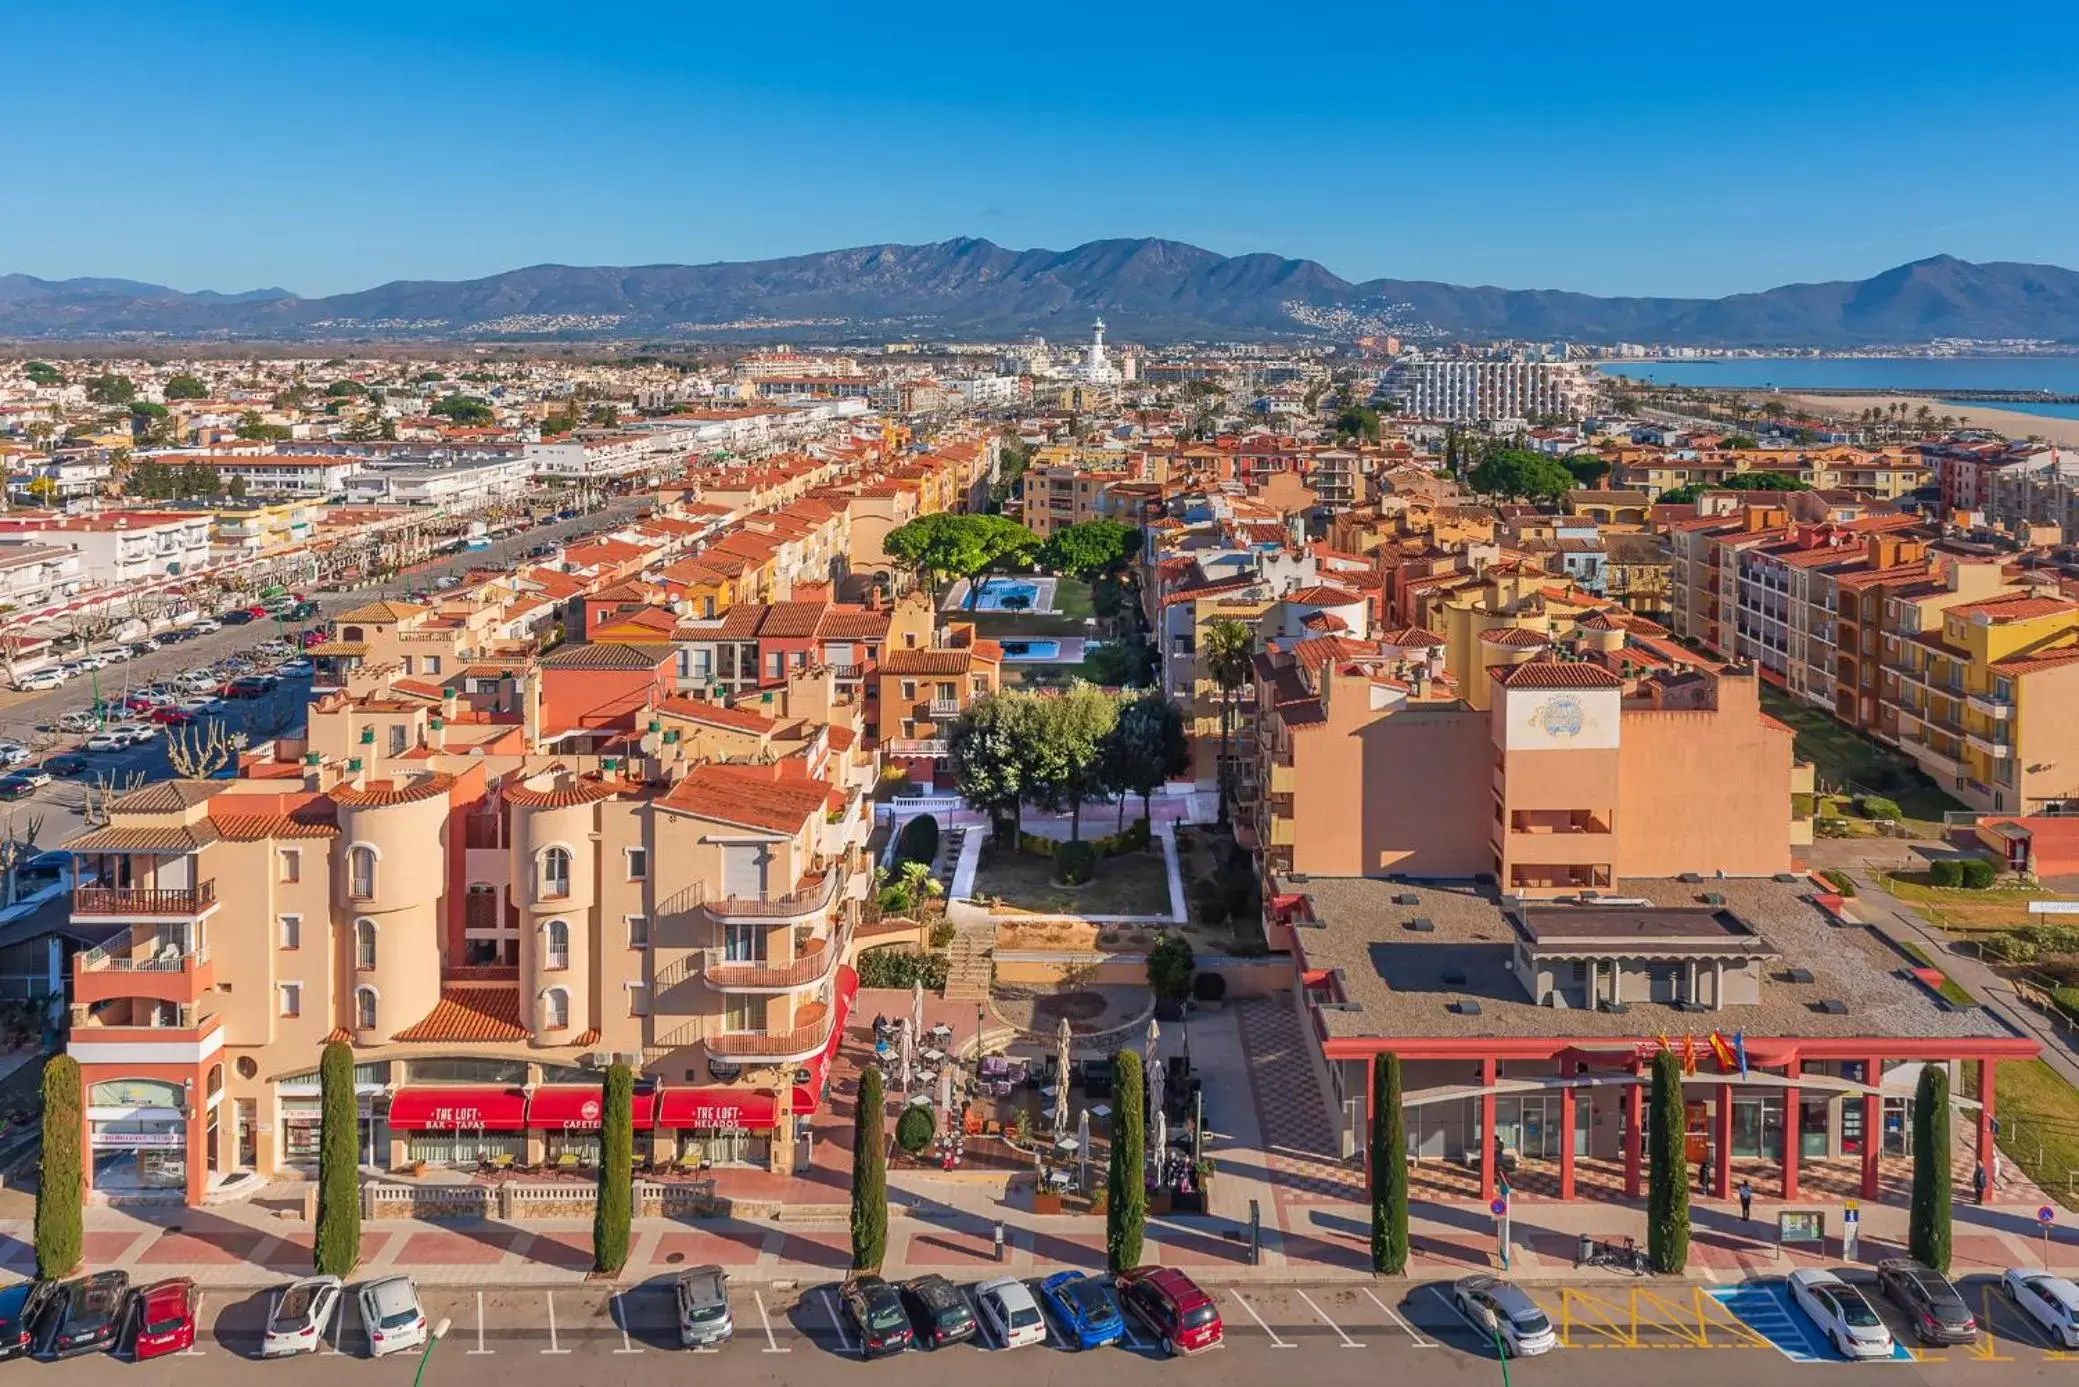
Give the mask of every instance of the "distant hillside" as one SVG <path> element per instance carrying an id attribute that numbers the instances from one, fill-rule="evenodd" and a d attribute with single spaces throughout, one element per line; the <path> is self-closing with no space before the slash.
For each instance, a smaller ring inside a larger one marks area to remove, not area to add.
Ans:
<path id="1" fill-rule="evenodd" d="M 1314 262 L 1260 254 L 1225 257 L 1185 243 L 1155 239 L 1095 241 L 1066 251 L 1012 250 L 972 238 L 915 246 L 870 246 L 767 261 L 632 267 L 535 266 L 468 281 L 399 281 L 352 293 L 307 300 L 277 289 L 190 293 L 119 279 L 42 280 L 21 274 L 0 276 L 0 337 L 30 340 L 138 336 L 196 339 L 457 338 L 644 339 L 762 333 L 800 338 L 1082 335 L 1100 314 L 1126 339 L 1306 337 L 1344 339 L 1366 332 L 1396 332 L 1416 338 L 1635 340 L 1727 345 L 1845 346 L 1950 337 L 2079 339 L 2079 273 L 2053 266 L 1969 262 L 1938 255 L 1863 280 L 1791 285 L 1719 299 L 1607 298 L 1555 290 L 1515 290 L 1384 279 L 1351 284 Z"/>

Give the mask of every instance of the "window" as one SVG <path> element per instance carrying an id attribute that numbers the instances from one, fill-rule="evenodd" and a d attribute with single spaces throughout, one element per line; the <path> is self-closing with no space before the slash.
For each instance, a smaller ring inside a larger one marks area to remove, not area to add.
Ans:
<path id="1" fill-rule="evenodd" d="M 569 967 L 569 924 L 562 920 L 551 920 L 543 927 L 544 941 L 544 968 L 563 971 Z"/>
<path id="2" fill-rule="evenodd" d="M 302 985 L 298 982 L 285 982 L 278 985 L 278 1014 L 283 1017 L 299 1017 L 301 1013 L 301 997 Z"/>
<path id="3" fill-rule="evenodd" d="M 566 1029 L 569 1024 L 569 1004 L 567 991 L 560 988 L 550 988 L 541 995 L 542 1028 L 546 1030 Z"/>
<path id="4" fill-rule="evenodd" d="M 432 675 L 437 675 L 441 673 L 442 669 L 441 657 L 434 655 L 427 655 L 425 659 L 425 673 Z"/>
<path id="5" fill-rule="evenodd" d="M 375 989 L 368 987 L 356 988 L 354 996 L 355 1029 L 367 1030 L 375 1028 L 377 995 Z"/>
<path id="6" fill-rule="evenodd" d="M 375 894 L 375 883 L 377 855 L 374 849 L 366 845 L 357 845 L 348 850 L 349 895 L 356 899 L 372 899 Z"/>
<path id="7" fill-rule="evenodd" d="M 389 755 L 395 757 L 403 755 L 408 745 L 408 730 L 404 724 L 392 724 L 389 728 Z"/>
<path id="8" fill-rule="evenodd" d="M 295 950 L 300 948 L 301 915 L 283 915 L 278 918 L 279 934 L 279 947 L 286 950 Z"/>
<path id="9" fill-rule="evenodd" d="M 637 881 L 647 879 L 648 875 L 647 865 L 648 861 L 647 849 L 642 847 L 626 848 L 627 874 L 628 879 Z"/>
<path id="10" fill-rule="evenodd" d="M 632 1017 L 645 1017 L 649 1015 L 649 995 L 647 985 L 642 983 L 629 983 L 626 987 L 628 999 L 628 1015 Z"/>
<path id="11" fill-rule="evenodd" d="M 647 948 L 650 944 L 650 935 L 648 919 L 643 915 L 630 915 L 626 917 L 628 941 L 628 946 L 632 948 Z"/>
<path id="12" fill-rule="evenodd" d="M 571 853 L 566 847 L 550 847 L 541 853 L 540 896 L 546 899 L 562 898 L 570 894 Z"/>
<path id="13" fill-rule="evenodd" d="M 301 849 L 285 848 L 277 850 L 277 880 L 282 883 L 295 883 L 300 881 L 300 871 Z"/>
<path id="14" fill-rule="evenodd" d="M 377 952 L 377 927 L 374 921 L 365 918 L 355 921 L 356 956 L 357 968 L 363 971 L 372 971 L 376 968 Z"/>

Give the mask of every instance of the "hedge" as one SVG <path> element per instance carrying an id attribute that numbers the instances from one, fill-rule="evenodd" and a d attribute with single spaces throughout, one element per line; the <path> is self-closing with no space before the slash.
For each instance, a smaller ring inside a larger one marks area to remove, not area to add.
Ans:
<path id="1" fill-rule="evenodd" d="M 1858 801 L 1858 807 L 1863 816 L 1871 820 L 1898 821 L 1904 817 L 1900 807 L 1894 800 L 1874 795 L 1863 795 Z"/>
<path id="2" fill-rule="evenodd" d="M 1140 1053 L 1125 1047 L 1114 1054 L 1114 1119 L 1107 1184 L 1107 1266 L 1115 1275 L 1141 1265 L 1146 1211 L 1144 1104 L 1143 1072 Z"/>
<path id="3" fill-rule="evenodd" d="M 1405 1272 L 1409 1248 L 1409 1195 L 1401 1069 L 1398 1054 L 1386 1053 L 1373 1060 L 1371 1148 L 1369 1159 L 1372 1270 L 1377 1275 L 1398 1276 Z"/>
<path id="4" fill-rule="evenodd" d="M 1649 1160 L 1647 1209 L 1648 1253 L 1653 1269 L 1664 1274 L 1680 1274 L 1686 1266 L 1689 1236 L 1689 1174 L 1686 1157 L 1685 1108 L 1680 1064 L 1672 1050 L 1661 1049 L 1654 1055 L 1650 1106 L 1646 1116 Z"/>
<path id="5" fill-rule="evenodd" d="M 898 838 L 895 853 L 896 864 L 908 861 L 917 861 L 929 865 L 935 862 L 939 847 L 940 828 L 934 815 L 920 813 L 905 824 Z"/>
<path id="6" fill-rule="evenodd" d="M 1138 818 L 1121 833 L 1079 840 L 1081 845 L 1089 847 L 1100 857 L 1113 856 L 1147 849 L 1153 839 L 1147 818 Z M 1032 833 L 1019 833 L 1018 850 L 1051 858 L 1070 843 L 1065 840 L 1059 840 Z"/>
<path id="7" fill-rule="evenodd" d="M 1963 873 L 1962 862 L 1956 859 L 1938 859 L 1929 864 L 1929 878 L 1932 885 L 1938 887 L 1956 887 L 1961 885 Z"/>
<path id="8" fill-rule="evenodd" d="M 896 1144 L 903 1150 L 914 1156 L 928 1149 L 935 1135 L 936 1125 L 932 1110 L 923 1106 L 906 1106 L 898 1119 L 895 1131 Z"/>
<path id="9" fill-rule="evenodd" d="M 1098 853 L 1093 843 L 1072 841 L 1061 843 L 1053 856 L 1054 868 L 1052 875 L 1055 882 L 1066 885 L 1079 885 L 1089 882 L 1095 874 Z"/>
<path id="10" fill-rule="evenodd" d="M 1968 889 L 1982 890 L 1990 888 L 1998 877 L 1998 868 L 1991 860 L 1980 857 L 1965 859 L 1962 864 L 1962 885 Z"/>
<path id="11" fill-rule="evenodd" d="M 945 954 L 926 954 L 907 949 L 882 947 L 868 950 L 858 955 L 855 965 L 860 987 L 909 989 L 921 981 L 926 990 L 943 990 L 949 969 L 949 960 Z"/>
<path id="12" fill-rule="evenodd" d="M 1989 859 L 1980 857 L 1938 859 L 1929 863 L 1929 878 L 1932 886 L 1981 890 L 1990 888 L 1997 879 L 1999 867 Z"/>
<path id="13" fill-rule="evenodd" d="M 1951 1205 L 1952 1159 L 1947 1069 L 1930 1063 L 1922 1068 L 1914 1105 L 1914 1146 L 1911 1199 L 1909 1214 L 1909 1253 L 1913 1258 L 1946 1275 L 1951 1261 Z"/>

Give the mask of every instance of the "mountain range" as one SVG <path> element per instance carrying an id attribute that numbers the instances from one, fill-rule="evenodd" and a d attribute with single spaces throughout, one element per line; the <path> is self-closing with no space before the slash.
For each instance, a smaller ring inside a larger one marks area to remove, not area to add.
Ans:
<path id="1" fill-rule="evenodd" d="M 762 261 L 630 267 L 535 266 L 465 281 L 396 281 L 356 292 L 307 299 L 275 287 L 228 294 L 101 278 L 51 280 L 0 274 L 0 338 L 18 340 L 661 340 L 725 336 L 778 336 L 807 340 L 1046 336 L 1081 339 L 1100 314 L 1119 338 L 1147 341 L 1296 337 L 1335 340 L 1388 332 L 1414 340 L 1554 339 L 1723 345 L 1840 347 L 1921 342 L 1937 338 L 2079 340 L 2079 273 L 2054 266 L 1969 262 L 1939 254 L 1861 280 L 1795 284 L 1715 299 L 1620 297 L 1385 279 L 1348 282 L 1314 261 L 1261 254 L 1226 256 L 1169 239 L 1102 240 L 1065 250 L 1011 250 L 977 238 L 922 245 L 877 245 Z"/>

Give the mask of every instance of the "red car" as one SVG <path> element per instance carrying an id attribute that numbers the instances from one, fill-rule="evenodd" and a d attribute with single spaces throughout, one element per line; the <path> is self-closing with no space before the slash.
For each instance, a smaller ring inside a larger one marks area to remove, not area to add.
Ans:
<path id="1" fill-rule="evenodd" d="M 195 721 L 194 714 L 174 706 L 167 706 L 153 709 L 149 715 L 150 721 L 163 726 L 189 726 Z"/>
<path id="2" fill-rule="evenodd" d="M 1118 1275 L 1117 1284 L 1122 1308 L 1157 1337 L 1165 1355 L 1197 1352 L 1220 1345 L 1224 1329 L 1218 1309 L 1210 1296 L 1182 1271 L 1159 1266 L 1142 1266 Z"/>
<path id="3" fill-rule="evenodd" d="M 160 1281 L 132 1291 L 128 1326 L 133 1360 L 141 1361 L 183 1351 L 193 1346 L 196 1333 L 195 1317 L 198 1299 L 196 1283 L 191 1278 L 178 1277 Z"/>

